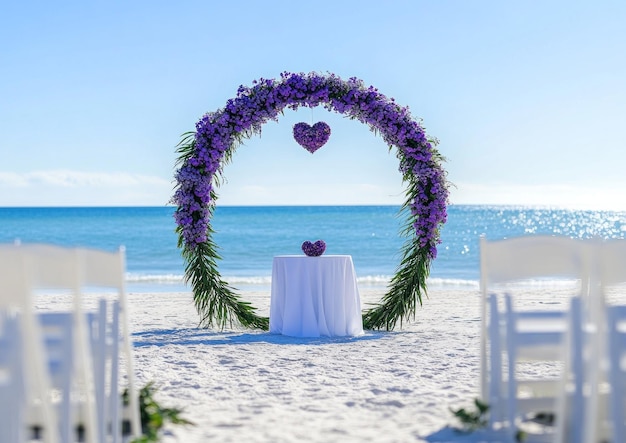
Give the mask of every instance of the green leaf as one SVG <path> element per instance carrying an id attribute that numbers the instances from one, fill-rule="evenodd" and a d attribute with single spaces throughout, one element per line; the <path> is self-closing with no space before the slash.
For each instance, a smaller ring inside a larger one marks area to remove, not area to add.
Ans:
<path id="1" fill-rule="evenodd" d="M 399 321 L 401 327 L 403 322 L 415 318 L 417 306 L 421 306 L 423 297 L 427 295 L 426 281 L 430 271 L 430 244 L 422 247 L 413 226 L 417 219 L 411 212 L 411 206 L 418 196 L 429 196 L 433 186 L 428 177 L 416 177 L 412 171 L 418 160 L 404 156 L 404 150 L 398 149 L 396 155 L 404 172 L 402 181 L 407 182 L 406 199 L 400 211 L 407 220 L 400 234 L 407 238 L 401 250 L 403 257 L 380 304 L 363 312 L 363 325 L 365 329 L 380 329 L 393 330 Z M 186 262 L 185 279 L 192 287 L 196 309 L 200 316 L 200 325 L 206 327 L 216 326 L 222 329 L 236 321 L 243 326 L 268 330 L 270 319 L 257 315 L 255 308 L 248 303 L 241 301 L 233 288 L 221 280 L 217 262 L 220 258 L 216 252 L 217 248 L 212 239 L 212 230 L 209 224 L 206 243 L 190 247 L 186 245 L 180 228 L 175 229 L 179 236 L 178 245 Z M 235 150 L 246 139 L 261 132 L 261 123 L 244 131 L 237 131 L 231 126 L 231 144 L 222 157 L 218 171 L 211 178 L 214 188 L 224 181 L 223 166 L 231 161 Z M 343 98 L 351 91 L 358 90 L 365 93 L 369 91 L 361 80 L 355 79 L 345 82 L 332 75 L 328 75 L 329 101 L 319 104 L 330 111 L 334 111 L 332 102 Z M 177 148 L 179 156 L 177 164 L 182 165 L 196 154 L 196 132 L 188 132 L 183 134 Z M 343 116 L 367 124 L 375 136 L 380 134 L 379 128 L 366 122 L 366 112 L 356 109 Z M 427 138 L 431 144 L 432 168 L 438 168 L 445 159 L 435 148 L 439 141 L 434 138 Z M 407 147 L 417 148 L 421 142 L 417 140 L 406 140 Z M 288 105 L 289 110 L 309 105 L 305 102 Z M 255 88 L 247 88 L 251 99 L 255 99 Z M 211 192 L 211 205 L 217 200 L 217 193 Z M 225 110 L 217 110 L 214 116 L 220 116 Z M 394 103 L 393 107 L 400 112 L 400 106 Z M 438 241 L 438 231 L 435 236 L 431 241 Z M 283 108 L 278 111 L 283 115 Z M 209 210 L 212 217 L 212 206 Z"/>
<path id="2" fill-rule="evenodd" d="M 153 397 L 156 391 L 153 381 L 140 389 L 139 395 L 140 415 L 143 435 L 130 443 L 144 443 L 159 442 L 159 433 L 167 424 L 186 425 L 195 425 L 190 421 L 179 416 L 184 411 L 174 408 L 164 408 Z M 128 405 L 128 389 L 122 395 L 124 404 Z"/>

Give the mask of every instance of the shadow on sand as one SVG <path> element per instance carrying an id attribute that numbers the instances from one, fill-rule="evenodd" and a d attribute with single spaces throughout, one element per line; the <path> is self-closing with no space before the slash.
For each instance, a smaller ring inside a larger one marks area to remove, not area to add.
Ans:
<path id="1" fill-rule="evenodd" d="M 199 328 L 186 328 L 184 329 L 159 329 L 133 333 L 132 338 L 135 347 L 158 346 L 178 345 L 182 346 L 197 345 L 236 345 L 258 343 L 265 343 L 281 345 L 320 345 L 350 343 L 378 339 L 394 332 L 378 331 L 366 331 L 364 335 L 353 337 L 292 337 L 261 331 L 257 332 L 223 331 L 218 332 Z"/>

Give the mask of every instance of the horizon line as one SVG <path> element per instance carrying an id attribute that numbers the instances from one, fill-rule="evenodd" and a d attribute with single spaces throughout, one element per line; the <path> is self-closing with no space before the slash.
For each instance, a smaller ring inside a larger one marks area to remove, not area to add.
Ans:
<path id="1" fill-rule="evenodd" d="M 534 204 L 496 203 L 449 203 L 446 207 L 467 207 L 506 208 L 513 209 L 517 208 L 532 209 L 555 210 L 571 210 L 586 211 L 609 212 L 625 212 L 626 209 L 596 208 L 580 206 L 575 207 L 564 205 Z M 375 203 L 341 204 L 336 203 L 324 204 L 286 204 L 220 204 L 215 206 L 215 210 L 220 207 L 237 208 L 253 208 L 302 207 L 402 207 L 402 204 L 381 203 L 379 204 Z M 114 205 L 107 204 L 103 205 L 14 205 L 4 206 L 0 205 L 0 209 L 83 209 L 132 208 L 176 208 L 177 206 L 172 204 L 156 205 L 151 204 L 141 205 Z"/>

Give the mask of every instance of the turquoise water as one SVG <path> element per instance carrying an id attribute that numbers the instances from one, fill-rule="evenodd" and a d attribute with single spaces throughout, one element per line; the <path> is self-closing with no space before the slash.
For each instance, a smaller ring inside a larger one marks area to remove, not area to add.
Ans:
<path id="1" fill-rule="evenodd" d="M 399 207 L 389 206 L 269 207 L 218 207 L 213 222 L 216 241 L 220 248 L 220 274 L 236 287 L 268 284 L 273 256 L 281 254 L 300 254 L 302 241 L 322 239 L 327 243 L 327 254 L 352 254 L 360 284 L 383 283 L 395 272 L 403 240 L 398 234 L 404 220 L 398 216 Z M 172 207 L 123 207 L 117 208 L 0 208 L 0 242 L 45 242 L 63 245 L 79 245 L 112 250 L 122 245 L 126 247 L 129 290 L 142 291 L 185 289 L 182 283 L 184 264 L 177 246 Z M 448 221 L 442 231 L 442 242 L 437 259 L 432 263 L 430 285 L 476 285 L 479 277 L 478 241 L 481 233 L 492 239 L 529 234 L 557 234 L 580 238 L 598 237 L 607 238 L 623 238 L 626 233 L 626 212 L 598 211 L 577 211 L 539 208 L 455 205 L 449 207 Z"/>

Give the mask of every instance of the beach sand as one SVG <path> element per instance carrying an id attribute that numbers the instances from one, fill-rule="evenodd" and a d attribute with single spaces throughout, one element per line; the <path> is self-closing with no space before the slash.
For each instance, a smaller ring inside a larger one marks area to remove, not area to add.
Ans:
<path id="1" fill-rule="evenodd" d="M 471 408 L 479 390 L 479 351 L 480 297 L 478 289 L 459 289 L 431 289 L 415 319 L 392 332 L 368 331 L 361 337 L 327 338 L 295 338 L 254 330 L 214 330 L 197 328 L 198 318 L 190 292 L 170 293 L 129 293 L 129 310 L 138 387 L 153 381 L 158 389 L 155 397 L 163 406 L 184 408 L 182 416 L 194 422 L 196 426 L 170 426 L 161 440 L 166 443 L 225 442 L 409 442 L 498 441 L 484 432 L 469 435 L 457 434 L 450 427 L 459 425 L 449 409 Z M 269 289 L 265 291 L 241 292 L 242 298 L 251 301 L 264 316 L 269 312 Z M 362 304 L 377 303 L 385 289 L 360 288 Z M 61 298 L 48 298 L 39 302 L 41 309 L 63 309 Z M 550 306 L 563 308 L 567 296 L 563 293 L 545 301 Z"/>
<path id="2" fill-rule="evenodd" d="M 159 388 L 158 397 L 165 404 L 184 408 L 186 417 L 197 424 L 193 427 L 174 427 L 164 442 L 298 442 L 396 442 L 419 441 L 450 423 L 453 417 L 448 408 L 469 405 L 478 392 L 478 304 L 467 300 L 479 295 L 466 292 L 450 292 L 431 295 L 419 312 L 416 322 L 394 332 L 367 332 L 364 336 L 353 338 L 294 338 L 258 331 L 216 331 L 196 328 L 198 319 L 190 294 L 131 294 L 132 326 L 139 385 L 154 381 Z M 263 314 L 269 313 L 269 295 L 245 294 Z M 361 291 L 364 304 L 375 301 L 381 296 L 374 291 Z"/>

